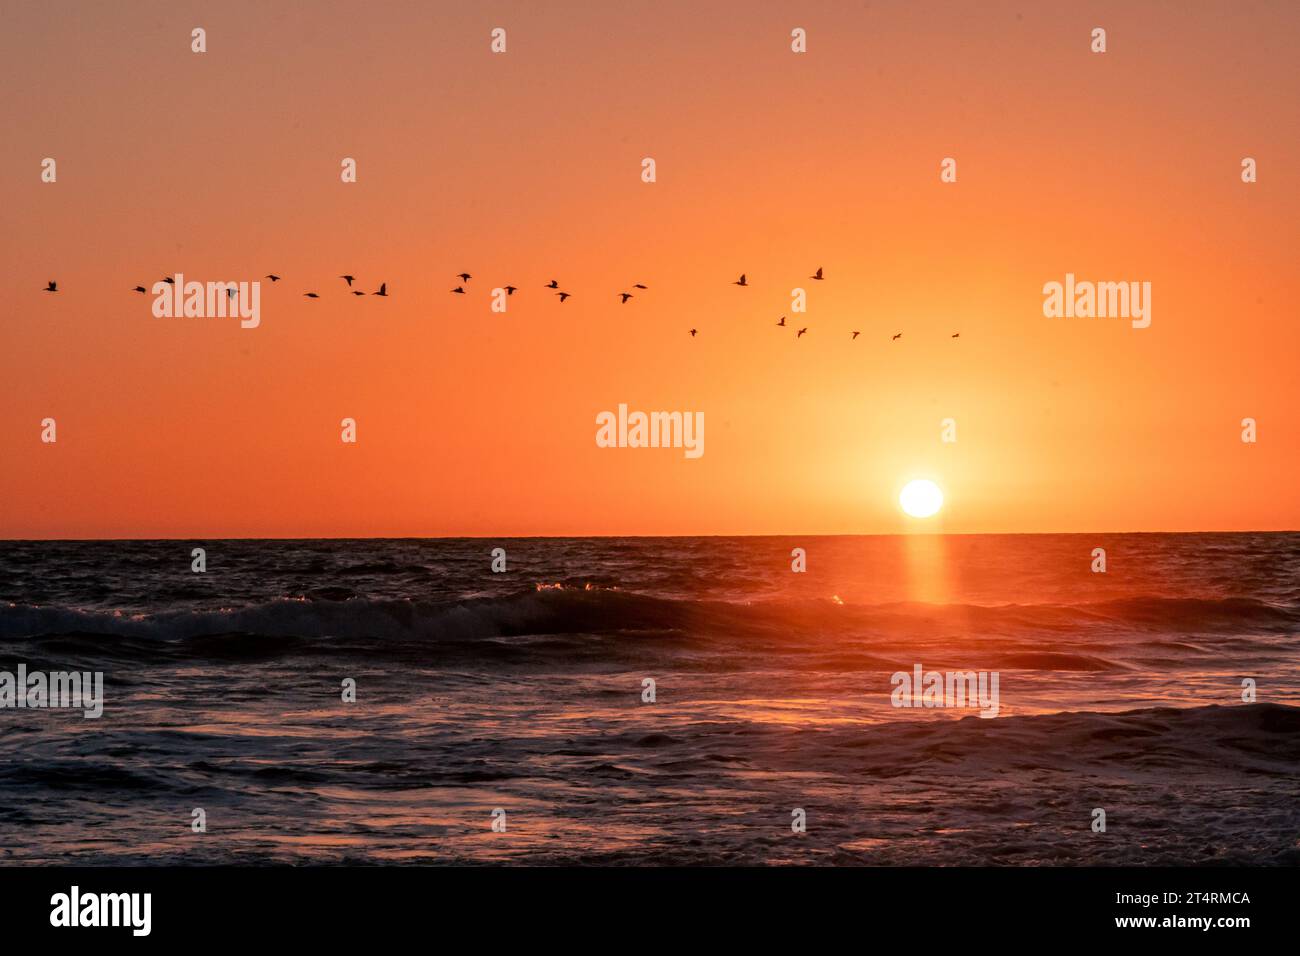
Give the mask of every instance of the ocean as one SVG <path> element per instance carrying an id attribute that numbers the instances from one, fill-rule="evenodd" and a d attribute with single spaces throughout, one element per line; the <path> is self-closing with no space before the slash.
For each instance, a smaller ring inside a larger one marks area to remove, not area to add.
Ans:
<path id="1" fill-rule="evenodd" d="M 0 708 L 0 862 L 39 864 L 224 863 L 1070 865 L 1300 864 L 1300 533 L 961 536 L 0 542 L 0 671 L 103 673 L 103 715 L 88 720 L 78 708 Z M 997 675 L 996 717 L 971 706 L 900 706 L 897 675 L 922 672 Z M 206 571 L 192 571 L 193 548 L 205 549 Z M 494 548 L 504 549 L 505 572 L 493 572 Z"/>

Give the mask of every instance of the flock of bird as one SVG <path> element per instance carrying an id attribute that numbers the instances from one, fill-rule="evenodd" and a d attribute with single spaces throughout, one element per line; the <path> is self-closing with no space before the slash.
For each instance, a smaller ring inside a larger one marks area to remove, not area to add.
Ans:
<path id="1" fill-rule="evenodd" d="M 558 280 L 552 279 L 544 288 L 553 291 L 562 305 L 572 294 L 560 289 Z M 473 277 L 469 272 L 462 272 L 456 276 L 462 283 L 449 291 L 453 294 L 467 295 L 465 287 Z M 363 296 L 367 293 L 353 287 L 356 276 L 345 274 L 338 277 L 346 282 L 353 296 Z M 626 304 L 630 299 L 635 297 L 634 293 L 624 291 L 614 294 L 620 298 L 620 304 Z M 743 273 L 731 284 L 744 288 L 749 287 L 747 275 Z M 823 267 L 819 267 L 809 278 L 819 282 L 825 280 Z M 382 282 L 376 291 L 368 294 L 382 297 L 387 297 L 386 282 Z M 50 280 L 43 291 L 53 293 L 59 292 L 56 280 Z M 511 285 L 502 287 L 509 297 L 518 291 L 518 287 Z M 304 292 L 303 296 L 314 300 L 320 297 L 316 291 Z M 265 278 L 273 283 L 282 280 L 279 275 L 267 274 Z M 808 333 L 808 327 L 797 329 L 796 340 Z M 638 291 L 648 290 L 647 285 L 636 283 L 631 286 Z M 779 327 L 786 327 L 786 318 L 784 314 L 775 324 Z M 132 291 L 147 295 L 146 287 L 136 286 Z M 859 338 L 860 330 L 852 330 L 851 341 Z M 898 332 L 891 337 L 891 341 L 898 341 L 904 333 Z M 688 334 L 693 338 L 697 336 L 699 329 L 691 328 Z M 174 285 L 174 278 L 166 277 L 160 281 Z M 233 299 L 237 293 L 235 289 L 227 289 L 229 296 Z M 949 336 L 954 339 L 960 338 L 960 331 Z"/>
<path id="2" fill-rule="evenodd" d="M 809 278 L 820 282 L 825 279 L 823 267 L 819 267 Z M 748 287 L 747 275 L 742 273 L 738 279 L 731 284 L 743 287 Z M 796 340 L 808 332 L 807 326 L 797 329 Z M 786 316 L 783 315 L 775 324 L 779 327 L 786 327 Z M 851 341 L 855 340 L 861 335 L 861 330 L 852 330 L 851 335 Z M 898 341 L 904 333 L 899 332 L 891 336 L 891 341 Z M 954 339 L 960 337 L 960 332 L 950 335 Z M 693 329 L 689 331 L 693 337 L 697 334 L 697 330 Z"/>

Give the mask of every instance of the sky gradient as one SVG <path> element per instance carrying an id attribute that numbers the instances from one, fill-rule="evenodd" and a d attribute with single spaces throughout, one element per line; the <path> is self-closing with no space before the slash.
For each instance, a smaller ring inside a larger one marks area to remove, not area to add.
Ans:
<path id="1" fill-rule="evenodd" d="M 127 8 L 20 1 L 10 5 L 0 47 L 5 135 L 0 140 L 0 538 L 1271 530 L 1300 528 L 1300 322 L 1300 230 L 1299 5 L 940 3 L 482 3 L 136 3 Z M 263 285 L 259 329 L 223 319 L 157 319 L 133 288 L 177 272 L 198 280 L 285 279 Z M 1152 327 L 1138 331 L 1121 319 L 1044 319 L 1042 286 L 1070 272 L 1087 279 L 1152 282 Z M 619 407 L 705 412 L 706 454 L 596 447 L 596 414 Z M 934 478 L 947 495 L 941 516 L 919 523 L 898 512 L 897 490 L 911 477 Z M 354 273 L 368 292 L 387 281 L 389 298 L 349 296 L 339 274 Z M 505 316 L 489 312 L 490 288 L 518 285 Z M 790 315 L 792 288 L 808 289 L 808 314 Z M 340 183 L 342 157 L 358 159 L 358 183 Z M 1092 27 L 1108 29 L 1108 52 L 1089 52 Z M 358 420 L 358 444 L 340 442 L 341 418 Z M 790 53 L 791 28 L 808 30 L 808 53 Z M 488 51 L 494 26 L 508 30 L 508 53 Z M 448 294 L 462 269 L 474 274 L 467 297 Z M 555 277 L 574 296 L 562 305 L 542 286 Z M 1244 156 L 1259 161 L 1259 182 L 1240 182 Z M 58 160 L 58 183 L 40 182 L 42 158 Z M 189 51 L 193 27 L 207 29 L 208 53 Z M 958 182 L 940 183 L 939 162 L 956 158 Z M 39 441 L 44 417 L 58 420 L 57 444 Z M 1240 441 L 1242 418 L 1258 420 L 1258 443 Z M 615 295 L 638 281 L 650 289 L 623 306 Z M 644 156 L 656 158 L 658 182 L 640 181 Z M 957 442 L 940 441 L 942 419 L 957 420 Z"/>

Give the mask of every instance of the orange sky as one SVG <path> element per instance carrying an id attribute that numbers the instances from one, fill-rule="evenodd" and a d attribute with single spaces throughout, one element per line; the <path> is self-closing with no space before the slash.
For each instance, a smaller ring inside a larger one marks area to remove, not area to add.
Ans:
<path id="1" fill-rule="evenodd" d="M 1300 8 L 1293 3 L 1211 4 L 803 3 L 176 3 L 15 3 L 0 41 L 4 129 L 0 142 L 0 537 L 133 537 L 801 533 L 1272 529 L 1300 528 L 1300 428 L 1299 117 Z M 133 287 L 179 271 L 194 280 L 255 279 L 273 270 L 285 281 L 263 285 L 260 329 L 221 319 L 156 319 Z M 1122 320 L 1044 319 L 1041 287 L 1064 276 L 1152 282 L 1153 323 L 1143 331 Z M 704 411 L 706 453 L 597 448 L 595 414 L 623 402 L 635 409 Z M 910 523 L 897 512 L 897 488 L 917 475 L 938 480 L 948 497 L 940 519 Z M 805 338 L 774 326 L 797 285 L 810 293 Z M 352 298 L 336 276 L 347 271 L 391 296 Z M 518 285 L 506 316 L 489 312 L 490 288 Z M 614 294 L 640 280 L 651 289 L 623 307 Z M 491 27 L 508 29 L 508 53 L 489 53 Z M 1091 27 L 1108 29 L 1108 53 L 1089 53 Z M 942 157 L 958 159 L 958 183 L 939 183 Z M 553 277 L 574 295 L 563 307 L 542 286 Z M 358 159 L 359 182 L 339 182 L 342 157 Z M 1242 157 L 1258 159 L 1259 183 L 1240 182 Z M 1239 421 L 1258 419 L 1259 443 L 1242 444 Z M 790 53 L 789 31 L 808 30 L 808 54 Z M 466 297 L 448 295 L 462 269 L 475 274 Z M 208 53 L 190 53 L 192 27 L 208 30 Z M 358 420 L 359 443 L 339 441 L 344 416 Z M 642 157 L 657 159 L 658 183 L 640 182 Z M 58 444 L 39 441 L 44 417 L 58 420 Z M 57 158 L 58 183 L 40 182 L 40 161 Z M 940 421 L 957 419 L 958 442 L 940 442 Z"/>

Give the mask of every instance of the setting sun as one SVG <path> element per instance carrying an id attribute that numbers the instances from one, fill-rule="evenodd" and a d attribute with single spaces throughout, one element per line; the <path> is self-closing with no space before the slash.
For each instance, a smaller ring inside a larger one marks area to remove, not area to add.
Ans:
<path id="1" fill-rule="evenodd" d="M 903 511 L 910 516 L 920 518 L 931 517 L 939 511 L 943 503 L 943 493 L 932 480 L 918 479 L 909 482 L 902 490 L 899 497 L 899 504 Z"/>

